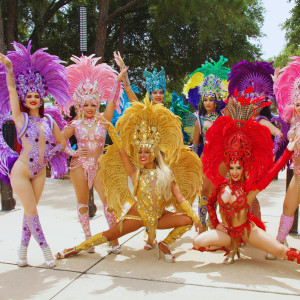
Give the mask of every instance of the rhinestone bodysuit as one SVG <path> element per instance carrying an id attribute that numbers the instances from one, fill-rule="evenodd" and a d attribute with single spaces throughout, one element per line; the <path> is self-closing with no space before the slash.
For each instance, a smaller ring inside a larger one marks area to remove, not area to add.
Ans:
<path id="1" fill-rule="evenodd" d="M 75 134 L 77 141 L 77 145 L 79 149 L 82 148 L 86 149 L 88 152 L 87 156 L 73 156 L 71 160 L 70 169 L 74 169 L 80 166 L 84 169 L 84 173 L 87 180 L 89 188 L 91 188 L 93 184 L 99 165 L 98 158 L 102 155 L 106 136 L 106 128 L 97 121 L 91 127 L 85 126 L 81 120 L 75 120 L 67 125 L 67 127 L 75 127 Z"/>
<path id="2" fill-rule="evenodd" d="M 18 139 L 22 144 L 22 149 L 20 154 L 20 158 L 23 162 L 25 157 L 28 167 L 30 171 L 30 177 L 31 179 L 38 175 L 45 166 L 47 161 L 51 159 L 52 155 L 51 151 L 55 146 L 55 138 L 52 133 L 53 127 L 53 120 L 48 114 L 43 118 L 36 118 L 33 116 L 23 113 L 25 122 L 23 128 L 18 134 Z M 24 154 L 24 148 L 25 142 L 31 146 L 31 150 Z"/>

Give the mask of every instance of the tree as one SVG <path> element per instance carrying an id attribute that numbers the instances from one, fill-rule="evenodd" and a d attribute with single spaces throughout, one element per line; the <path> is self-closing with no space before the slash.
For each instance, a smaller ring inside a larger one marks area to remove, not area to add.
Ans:
<path id="1" fill-rule="evenodd" d="M 295 0 L 295 5 L 291 12 L 292 16 L 284 22 L 283 28 L 287 31 L 286 33 L 287 47 L 291 47 L 290 48 L 295 50 L 299 50 L 300 40 L 300 0 Z M 291 2 L 291 0 L 288 1 Z"/>

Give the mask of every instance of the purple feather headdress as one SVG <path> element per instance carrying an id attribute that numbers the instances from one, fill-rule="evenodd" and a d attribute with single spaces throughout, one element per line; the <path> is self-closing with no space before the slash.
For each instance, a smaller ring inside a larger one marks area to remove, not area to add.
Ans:
<path id="1" fill-rule="evenodd" d="M 228 87 L 229 97 L 234 95 L 235 88 L 239 93 L 243 93 L 247 88 L 253 87 L 254 89 L 252 95 L 248 95 L 248 97 L 255 98 L 262 96 L 265 96 L 266 100 L 272 100 L 276 105 L 274 96 L 272 75 L 274 75 L 274 69 L 272 63 L 264 62 L 258 62 L 254 63 L 247 61 L 240 61 L 239 63 L 233 66 L 230 73 L 228 79 L 229 83 Z"/>
<path id="2" fill-rule="evenodd" d="M 56 56 L 43 52 L 48 48 L 42 48 L 31 54 L 31 41 L 29 41 L 27 48 L 17 42 L 13 42 L 13 45 L 16 51 L 9 51 L 7 56 L 12 62 L 18 96 L 25 107 L 25 97 L 28 91 L 33 92 L 38 92 L 42 100 L 49 94 L 54 97 L 54 98 L 61 109 L 66 108 L 68 103 L 71 101 L 69 94 L 69 85 L 66 79 L 66 68 L 60 63 L 65 63 Z M 6 76 L 5 67 L 1 65 L 0 72 L 0 102 L 1 108 L 5 111 L 9 111 L 9 95 L 6 83 Z M 41 106 L 43 103 L 41 100 Z"/>

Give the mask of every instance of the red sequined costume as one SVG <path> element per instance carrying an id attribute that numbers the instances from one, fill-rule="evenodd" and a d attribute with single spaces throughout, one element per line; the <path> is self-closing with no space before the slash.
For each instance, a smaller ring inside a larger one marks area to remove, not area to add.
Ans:
<path id="1" fill-rule="evenodd" d="M 232 237 L 232 246 L 236 248 L 242 242 L 246 242 L 253 226 L 265 227 L 258 219 L 248 212 L 249 205 L 251 204 L 251 191 L 262 190 L 267 187 L 272 180 L 292 156 L 292 151 L 286 150 L 283 156 L 273 166 L 272 153 L 272 142 L 269 130 L 265 127 L 253 121 L 241 122 L 243 121 L 235 122 L 229 117 L 220 117 L 207 132 L 207 143 L 204 149 L 204 154 L 203 161 L 204 171 L 216 187 L 208 201 L 207 206 L 209 214 L 213 227 L 216 228 L 219 223 L 215 206 L 217 201 L 219 204 L 221 218 L 226 227 L 227 233 Z M 218 168 L 222 162 L 226 162 L 228 167 L 230 162 L 242 161 L 243 167 L 243 172 L 242 179 L 238 181 L 227 180 L 219 174 Z M 229 198 L 231 201 L 224 201 Z"/>

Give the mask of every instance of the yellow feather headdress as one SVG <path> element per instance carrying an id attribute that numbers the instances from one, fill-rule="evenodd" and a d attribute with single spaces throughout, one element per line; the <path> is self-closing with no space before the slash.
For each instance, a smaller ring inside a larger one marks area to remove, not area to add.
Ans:
<path id="1" fill-rule="evenodd" d="M 178 116 L 174 115 L 171 111 L 160 104 L 155 105 L 146 98 L 145 103 L 135 102 L 125 111 L 116 124 L 116 128 L 119 133 L 123 143 L 123 146 L 128 155 L 138 164 L 137 157 L 138 152 L 141 147 L 147 147 L 153 153 L 163 152 L 165 161 L 169 164 L 175 161 L 177 161 L 180 155 L 180 150 L 183 146 L 183 137 L 181 129 L 181 123 Z"/>

